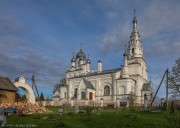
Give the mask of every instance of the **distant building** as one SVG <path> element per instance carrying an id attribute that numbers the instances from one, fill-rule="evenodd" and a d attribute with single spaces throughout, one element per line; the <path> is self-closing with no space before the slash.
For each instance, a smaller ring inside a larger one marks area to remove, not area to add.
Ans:
<path id="1" fill-rule="evenodd" d="M 66 75 L 66 86 L 61 86 L 59 91 L 60 95 L 61 101 L 65 103 L 70 103 L 74 100 L 77 103 L 82 105 L 87 101 L 96 105 L 98 105 L 103 99 L 104 105 L 110 104 L 114 104 L 116 103 L 120 105 L 134 105 L 138 106 L 144 104 L 144 97 L 145 95 L 149 101 L 152 95 L 152 90 L 151 83 L 148 79 L 148 75 L 147 64 L 143 56 L 143 51 L 142 42 L 140 38 L 140 35 L 137 29 L 137 21 L 136 16 L 134 16 L 133 23 L 133 28 L 128 46 L 123 55 L 124 57 L 124 61 L 123 66 L 115 69 L 103 70 L 103 65 L 102 61 L 98 60 L 98 68 L 97 72 L 92 72 L 90 65 L 91 63 L 89 57 L 87 57 L 83 50 L 81 45 L 79 52 L 74 57 L 74 53 L 71 62 L 71 68 L 68 68 Z M 58 96 L 56 91 L 55 96 Z"/>
<path id="2" fill-rule="evenodd" d="M 16 93 L 18 89 L 9 79 L 10 78 L 0 76 L 0 102 L 8 103 L 12 103 L 16 101 Z"/>

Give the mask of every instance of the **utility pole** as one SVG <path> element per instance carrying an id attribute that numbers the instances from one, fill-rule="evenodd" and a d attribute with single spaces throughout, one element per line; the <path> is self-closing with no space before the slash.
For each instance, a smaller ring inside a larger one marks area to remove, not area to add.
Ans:
<path id="1" fill-rule="evenodd" d="M 33 74 L 32 76 L 32 80 L 31 78 L 33 87 L 35 87 L 38 97 L 38 101 L 40 97 L 39 98 L 39 93 L 35 82 L 35 78 L 34 80 L 35 76 Z M 40 106 L 42 106 L 41 100 L 40 102 Z"/>
<path id="2" fill-rule="evenodd" d="M 168 110 L 168 68 L 166 71 L 166 110 Z"/>
<path id="3" fill-rule="evenodd" d="M 167 74 L 167 70 L 166 70 L 160 83 L 154 97 L 153 98 L 152 103 L 151 101 L 150 107 L 151 107 L 154 101 L 159 90 L 164 79 L 166 74 Z M 167 93 L 167 89 L 166 87 L 166 91 Z"/>

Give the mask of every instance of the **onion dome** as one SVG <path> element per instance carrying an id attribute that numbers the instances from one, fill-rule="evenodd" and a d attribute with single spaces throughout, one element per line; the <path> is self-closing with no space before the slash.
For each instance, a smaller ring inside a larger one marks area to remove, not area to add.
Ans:
<path id="1" fill-rule="evenodd" d="M 91 62 L 89 58 L 89 53 L 88 55 L 88 59 L 87 57 L 86 63 L 89 63 L 90 65 Z"/>
<path id="2" fill-rule="evenodd" d="M 123 55 L 124 57 L 128 55 L 126 49 L 126 44 L 125 47 L 125 51 Z"/>
<path id="3" fill-rule="evenodd" d="M 88 59 L 85 61 L 90 64 L 92 62 Z"/>
<path id="4" fill-rule="evenodd" d="M 73 56 L 71 60 L 71 62 L 76 62 L 76 60 L 74 56 L 74 52 L 73 51 Z"/>
<path id="5" fill-rule="evenodd" d="M 87 59 L 86 58 L 86 56 L 82 49 L 82 45 L 80 48 L 80 50 L 76 55 L 76 59 L 83 60 Z"/>

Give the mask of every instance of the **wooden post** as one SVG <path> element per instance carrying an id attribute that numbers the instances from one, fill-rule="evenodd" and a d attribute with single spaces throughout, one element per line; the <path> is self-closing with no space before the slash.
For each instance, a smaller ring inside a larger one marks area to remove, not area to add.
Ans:
<path id="1" fill-rule="evenodd" d="M 118 93 L 117 84 L 117 79 L 116 81 L 116 114 L 118 114 L 118 110 L 117 101 L 118 100 L 117 97 Z"/>
<path id="2" fill-rule="evenodd" d="M 42 106 L 42 105 L 39 94 L 35 81 L 34 77 L 35 78 L 34 74 L 33 76 L 32 74 L 32 80 L 31 78 L 32 82 L 34 88 L 35 87 L 38 97 L 39 102 L 37 102 L 41 104 L 39 105 Z"/>
<path id="3" fill-rule="evenodd" d="M 161 81 L 156 92 L 154 97 L 153 98 L 152 103 L 151 101 L 150 107 L 151 107 L 154 101 L 154 99 L 155 99 L 161 85 L 165 77 L 166 73 L 166 70 Z M 167 89 L 166 88 L 166 90 L 167 90 Z"/>

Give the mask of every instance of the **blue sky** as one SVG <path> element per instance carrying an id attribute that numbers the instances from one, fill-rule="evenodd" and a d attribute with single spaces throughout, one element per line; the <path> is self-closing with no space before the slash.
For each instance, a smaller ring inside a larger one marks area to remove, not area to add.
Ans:
<path id="1" fill-rule="evenodd" d="M 61 78 L 65 76 L 65 72 L 70 63 L 73 51 L 77 53 L 82 42 L 85 53 L 90 55 L 91 67 L 95 70 L 97 70 L 97 61 L 100 59 L 103 63 L 103 69 L 110 69 L 117 68 L 122 64 L 124 47 L 128 43 L 130 34 L 132 30 L 132 21 L 135 7 L 138 21 L 138 29 L 143 42 L 144 56 L 148 64 L 149 76 L 151 78 L 155 88 L 159 83 L 162 76 L 167 67 L 171 69 L 175 62 L 180 56 L 180 18 L 179 14 L 180 10 L 180 0 L 150 0 L 84 0 L 0 0 L 0 45 L 1 49 L 0 54 L 0 75 L 9 77 L 12 81 L 19 76 L 24 76 L 28 83 L 32 85 L 30 80 L 33 73 L 36 77 L 36 82 L 39 88 L 47 97 L 51 97 L 53 87 Z M 158 95 L 164 96 L 163 88 Z"/>

